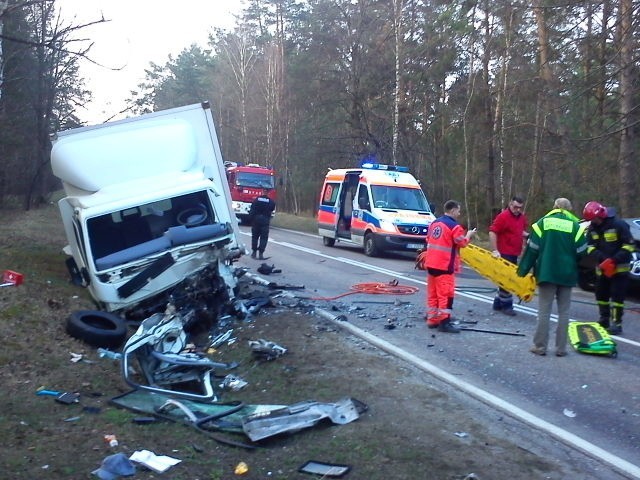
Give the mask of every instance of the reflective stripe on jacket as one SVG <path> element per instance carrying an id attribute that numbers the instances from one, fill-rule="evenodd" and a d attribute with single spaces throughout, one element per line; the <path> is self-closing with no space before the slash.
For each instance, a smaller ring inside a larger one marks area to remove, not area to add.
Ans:
<path id="1" fill-rule="evenodd" d="M 560 209 L 554 209 L 532 225 L 531 231 L 525 252 L 518 267 L 518 274 L 524 276 L 533 268 L 537 283 L 551 283 L 563 286 L 575 286 L 578 279 L 578 261 L 586 252 L 586 246 L 585 226 L 581 226 L 577 218 L 568 211 Z"/>
<path id="2" fill-rule="evenodd" d="M 606 217 L 600 225 L 591 224 L 587 231 L 587 239 L 588 243 L 587 254 L 595 254 L 598 264 L 608 258 L 612 258 L 616 264 L 616 273 L 626 272 L 630 270 L 630 263 L 632 254 L 634 250 L 633 238 L 631 234 L 629 225 L 625 221 L 612 217 Z"/>
<path id="3" fill-rule="evenodd" d="M 430 224 L 427 239 L 426 259 L 424 264 L 427 269 L 433 269 L 448 273 L 453 273 L 458 271 L 460 262 L 458 252 L 459 248 L 466 246 L 469 242 L 465 230 L 454 218 L 447 215 L 443 215 Z"/>

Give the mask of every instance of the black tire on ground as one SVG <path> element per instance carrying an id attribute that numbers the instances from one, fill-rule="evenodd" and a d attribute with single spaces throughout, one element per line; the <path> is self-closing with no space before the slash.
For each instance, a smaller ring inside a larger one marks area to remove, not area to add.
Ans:
<path id="1" fill-rule="evenodd" d="M 335 239 L 333 238 L 327 237 L 323 237 L 323 245 L 330 247 L 333 247 L 335 244 Z"/>
<path id="2" fill-rule="evenodd" d="M 73 337 L 83 341 L 92 346 L 112 349 L 121 347 L 126 338 L 127 332 L 127 326 L 124 319 L 114 314 L 95 310 L 84 310 L 74 312 L 67 318 L 66 332 Z"/>
<path id="3" fill-rule="evenodd" d="M 374 236 L 370 233 L 366 233 L 364 239 L 364 254 L 370 257 L 374 257 L 378 255 L 379 251 L 375 243 Z"/>

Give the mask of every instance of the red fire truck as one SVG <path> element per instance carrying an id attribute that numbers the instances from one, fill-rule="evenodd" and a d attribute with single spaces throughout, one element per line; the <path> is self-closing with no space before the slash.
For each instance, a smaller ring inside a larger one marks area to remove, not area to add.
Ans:
<path id="1" fill-rule="evenodd" d="M 229 187 L 231 192 L 232 206 L 234 212 L 240 223 L 247 223 L 250 221 L 249 216 L 249 211 L 253 200 L 266 190 L 269 198 L 276 202 L 275 173 L 273 169 L 255 164 L 249 164 L 243 165 L 232 162 L 225 163 Z"/>

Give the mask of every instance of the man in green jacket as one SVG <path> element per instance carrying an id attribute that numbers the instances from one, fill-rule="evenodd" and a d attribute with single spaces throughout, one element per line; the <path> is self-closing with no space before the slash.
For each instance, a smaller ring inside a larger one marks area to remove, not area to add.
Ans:
<path id="1" fill-rule="evenodd" d="M 581 226 L 577 217 L 571 213 L 572 206 L 567 198 L 557 198 L 553 209 L 532 225 L 526 248 L 517 271 L 519 276 L 525 276 L 533 267 L 533 274 L 536 279 L 539 296 L 537 326 L 534 338 L 534 344 L 530 351 L 537 355 L 545 355 L 548 347 L 550 315 L 554 299 L 557 299 L 558 321 L 556 332 L 556 355 L 561 357 L 567 355 L 567 333 L 572 287 L 578 283 L 578 260 L 586 254 L 587 242 L 585 231 L 586 226 Z"/>

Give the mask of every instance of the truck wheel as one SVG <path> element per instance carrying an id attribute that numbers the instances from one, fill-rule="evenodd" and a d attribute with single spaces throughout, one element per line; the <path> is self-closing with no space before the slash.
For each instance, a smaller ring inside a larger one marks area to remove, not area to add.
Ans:
<path id="1" fill-rule="evenodd" d="M 366 256 L 374 257 L 378 255 L 379 251 L 376 246 L 374 238 L 371 233 L 366 233 L 364 239 L 364 252 Z"/>
<path id="2" fill-rule="evenodd" d="M 106 348 L 118 348 L 124 343 L 127 332 L 127 327 L 124 319 L 114 314 L 106 312 L 90 310 L 75 311 L 67 318 L 66 332 L 73 337 L 83 341 L 92 346 Z"/>
<path id="3" fill-rule="evenodd" d="M 327 237 L 323 237 L 323 245 L 326 246 L 331 247 L 335 246 L 335 239 L 333 238 Z"/>

